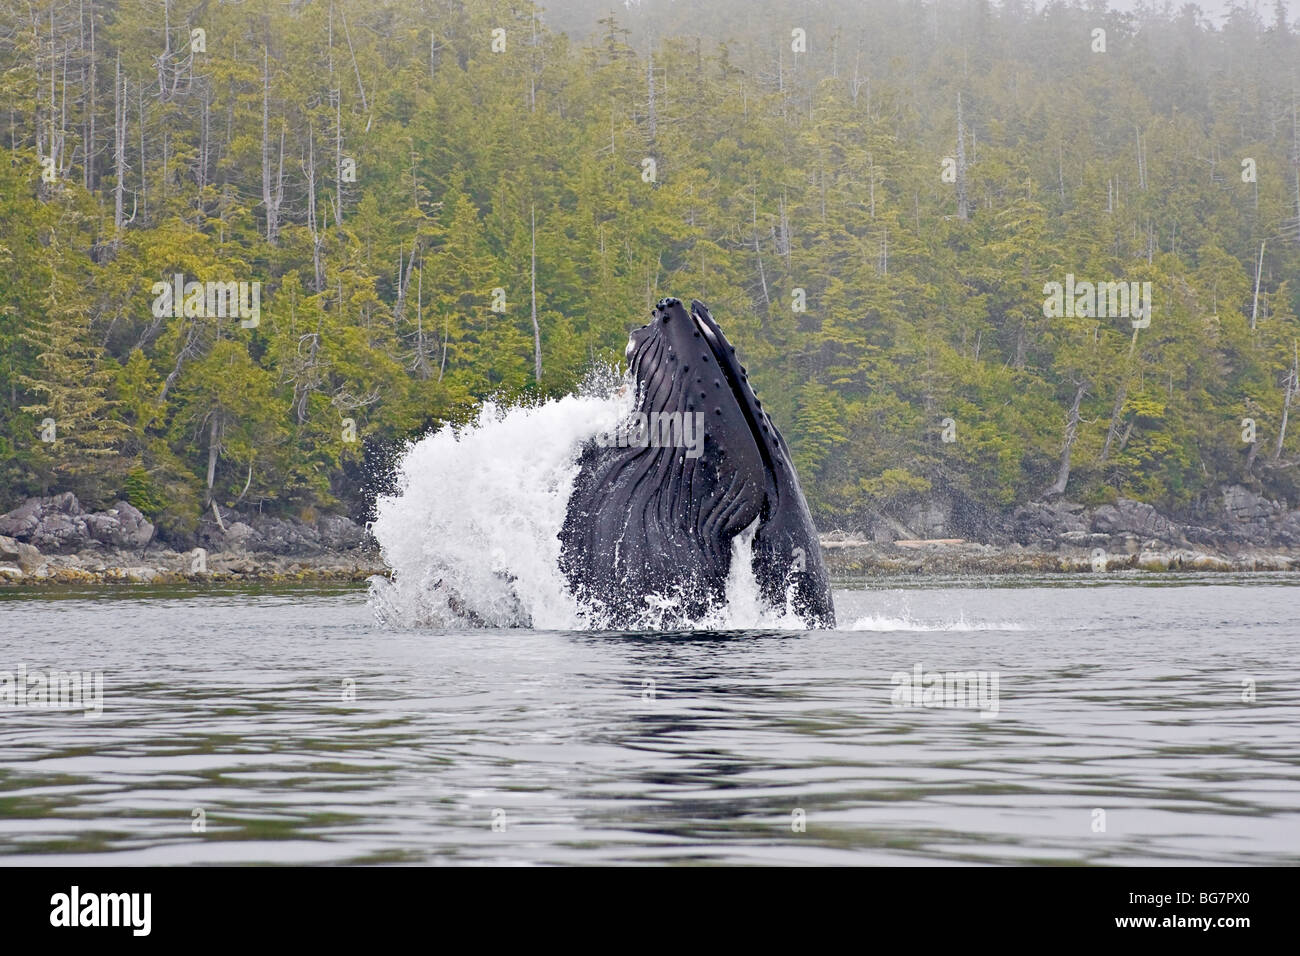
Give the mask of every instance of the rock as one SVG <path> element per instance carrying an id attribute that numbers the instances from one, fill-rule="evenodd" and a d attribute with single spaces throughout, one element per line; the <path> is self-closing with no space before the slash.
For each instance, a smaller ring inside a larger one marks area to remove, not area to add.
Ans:
<path id="1" fill-rule="evenodd" d="M 1182 530 L 1184 538 L 1190 544 L 1216 549 L 1224 547 L 1228 542 L 1232 540 L 1232 536 L 1222 531 L 1199 526 L 1185 526 Z"/>
<path id="2" fill-rule="evenodd" d="M 1241 485 L 1232 485 L 1223 489 L 1223 497 L 1224 509 L 1230 518 L 1240 522 L 1249 522 L 1268 518 L 1285 510 L 1278 503 L 1268 500 Z"/>
<path id="3" fill-rule="evenodd" d="M 1083 505 L 1069 502 L 1033 502 L 1016 508 L 1011 517 L 1013 538 L 1023 544 L 1051 541 L 1074 534 L 1085 533 L 1090 529 Z"/>
<path id="4" fill-rule="evenodd" d="M 79 568 L 57 567 L 50 567 L 48 576 L 53 582 L 61 584 L 78 584 L 99 583 L 96 574 Z"/>
<path id="5" fill-rule="evenodd" d="M 1155 539 L 1171 543 L 1179 543 L 1182 539 L 1173 522 L 1163 516 L 1151 505 L 1120 497 L 1114 504 L 1101 506 L 1093 513 L 1091 525 L 1093 531 L 1097 533 L 1135 535 L 1147 539 Z"/>
<path id="6" fill-rule="evenodd" d="M 13 537 L 48 552 L 77 551 L 92 540 L 85 522 L 83 509 L 73 493 L 66 493 L 45 498 L 32 498 L 0 518 L 0 534 Z"/>
<path id="7" fill-rule="evenodd" d="M 318 553 L 322 546 L 320 536 L 313 526 L 298 524 L 281 519 L 266 517 L 253 518 L 253 526 L 262 536 L 264 550 L 280 555 L 301 555 Z"/>
<path id="8" fill-rule="evenodd" d="M 365 543 L 368 535 L 364 528 L 345 516 L 337 515 L 327 515 L 317 520 L 316 527 L 322 546 L 330 550 L 340 551 L 351 550 L 361 546 Z"/>
<path id="9" fill-rule="evenodd" d="M 874 514 L 870 524 L 870 537 L 873 542 L 881 544 L 887 544 L 901 538 L 909 538 L 913 536 L 908 528 L 890 516 L 881 514 Z"/>
<path id="10" fill-rule="evenodd" d="M 1275 543 L 1294 548 L 1300 546 L 1300 510 L 1296 510 L 1285 515 L 1273 528 Z"/>
<path id="11" fill-rule="evenodd" d="M 0 536 L 0 561 L 9 564 L 15 564 L 26 574 L 32 573 L 42 562 L 42 555 L 36 547 L 7 536 Z"/>
<path id="12" fill-rule="evenodd" d="M 224 549 L 236 551 L 253 551 L 260 550 L 264 544 L 263 536 L 250 525 L 240 521 L 228 525 L 222 542 Z"/>
<path id="13" fill-rule="evenodd" d="M 41 499 L 31 498 L 18 507 L 0 517 L 0 536 L 25 539 L 31 536 L 39 525 L 42 514 Z"/>
<path id="14" fill-rule="evenodd" d="M 94 544 L 118 548 L 143 548 L 153 537 L 154 527 L 141 513 L 127 502 L 120 501 L 108 511 L 97 513 L 86 513 L 73 493 L 67 493 L 45 498 L 32 498 L 0 518 L 0 535 L 10 536 L 46 552 L 55 553 L 75 552 Z"/>
<path id="15" fill-rule="evenodd" d="M 84 518 L 72 515 L 57 513 L 43 516 L 41 522 L 31 540 L 41 550 L 56 553 L 75 551 L 87 545 L 92 538 Z"/>
<path id="16" fill-rule="evenodd" d="M 1168 571 L 1170 566 L 1170 557 L 1166 553 L 1155 551 L 1143 551 L 1138 556 L 1137 565 L 1140 570 L 1149 571 Z"/>
<path id="17" fill-rule="evenodd" d="M 125 549 L 142 548 L 150 542 L 154 534 L 154 527 L 137 508 L 124 501 L 118 501 L 114 507 L 105 512 L 90 514 L 85 517 L 85 522 L 91 536 L 102 544 Z"/>
<path id="18" fill-rule="evenodd" d="M 949 526 L 952 510 L 951 503 L 940 497 L 928 497 L 924 500 L 913 504 L 907 508 L 904 517 L 904 525 L 914 533 L 902 536 L 908 538 L 928 538 L 944 536 Z"/>
<path id="19" fill-rule="evenodd" d="M 1222 558 L 1201 553 L 1195 554 L 1186 566 L 1194 570 L 1211 571 L 1232 571 L 1232 563 Z"/>

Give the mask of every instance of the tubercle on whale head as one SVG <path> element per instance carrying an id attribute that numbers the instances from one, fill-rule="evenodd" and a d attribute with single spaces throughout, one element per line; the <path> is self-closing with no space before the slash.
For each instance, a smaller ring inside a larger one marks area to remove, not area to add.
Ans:
<path id="1" fill-rule="evenodd" d="M 735 346 L 731 344 L 705 304 L 699 300 L 692 300 L 689 312 L 680 298 L 666 296 L 657 301 L 651 313 L 651 321 L 631 331 L 625 353 L 629 369 L 635 376 L 639 371 L 644 356 L 653 353 L 649 361 L 676 364 L 680 358 L 683 372 L 690 368 L 693 355 L 699 354 L 698 362 L 712 371 L 713 386 L 720 389 L 725 385 L 735 405 L 746 420 L 755 445 L 764 459 L 765 466 L 772 471 L 791 472 L 788 449 L 749 381 L 747 370 L 738 359 Z M 706 376 L 698 376 L 697 380 L 707 388 Z M 655 348 L 661 338 L 664 346 L 661 352 Z M 703 404 L 714 405 L 701 394 Z M 695 352 L 696 345 L 705 347 L 699 352 Z"/>

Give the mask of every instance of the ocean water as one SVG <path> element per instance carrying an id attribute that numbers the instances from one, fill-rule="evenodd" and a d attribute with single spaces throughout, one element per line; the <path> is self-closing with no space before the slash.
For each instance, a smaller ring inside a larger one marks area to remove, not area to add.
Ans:
<path id="1" fill-rule="evenodd" d="M 693 863 L 850 864 L 1102 863 L 1106 864 L 1293 863 L 1300 861 L 1300 579 L 1293 575 L 1120 575 L 1067 578 L 844 581 L 836 593 L 841 629 L 812 632 L 779 625 L 666 632 L 393 623 L 365 589 L 0 591 L 0 672 L 84 671 L 102 678 L 101 713 L 0 701 L 0 864 L 388 863 L 603 864 Z"/>

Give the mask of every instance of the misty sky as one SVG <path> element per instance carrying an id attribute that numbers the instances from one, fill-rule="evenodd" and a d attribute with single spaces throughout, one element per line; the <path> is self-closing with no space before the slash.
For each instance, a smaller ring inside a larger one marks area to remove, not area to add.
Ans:
<path id="1" fill-rule="evenodd" d="M 1208 20 L 1218 24 L 1231 7 L 1255 8 L 1266 23 L 1274 19 L 1275 0 L 1196 0 L 1195 5 L 1200 7 Z M 543 0 L 543 8 L 588 9 L 596 19 L 612 8 L 619 6 L 631 7 L 640 6 L 651 7 L 656 4 L 673 4 L 681 0 L 552 0 L 548 3 Z M 1151 0 L 1110 0 L 1108 5 L 1111 9 L 1131 11 L 1143 3 L 1151 5 Z M 1300 8 L 1300 3 L 1287 3 L 1288 20 L 1294 24 Z M 1181 0 L 1167 0 L 1167 5 L 1177 10 L 1186 4 Z M 692 6 L 706 6 L 711 0 L 688 0 Z M 1036 0 L 1035 6 L 1041 8 L 1046 0 Z M 797 6 L 797 0 L 792 0 L 792 6 Z"/>

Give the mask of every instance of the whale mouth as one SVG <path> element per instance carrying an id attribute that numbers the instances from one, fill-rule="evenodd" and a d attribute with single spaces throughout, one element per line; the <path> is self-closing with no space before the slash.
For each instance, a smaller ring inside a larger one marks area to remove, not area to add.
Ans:
<path id="1" fill-rule="evenodd" d="M 811 621 L 833 621 L 833 606 L 812 523 L 787 447 L 752 387 L 734 348 L 703 302 L 664 297 L 655 305 L 649 322 L 631 331 L 626 352 L 630 384 L 634 384 L 633 409 L 619 427 L 629 440 L 595 440 L 583 446 L 561 533 L 561 567 L 578 599 L 604 620 L 632 619 L 645 612 L 647 596 L 670 595 L 679 618 L 688 622 L 725 601 L 736 537 L 748 533 L 749 565 L 765 601 L 771 608 L 793 606 Z M 684 438 L 688 420 L 693 438 Z"/>

